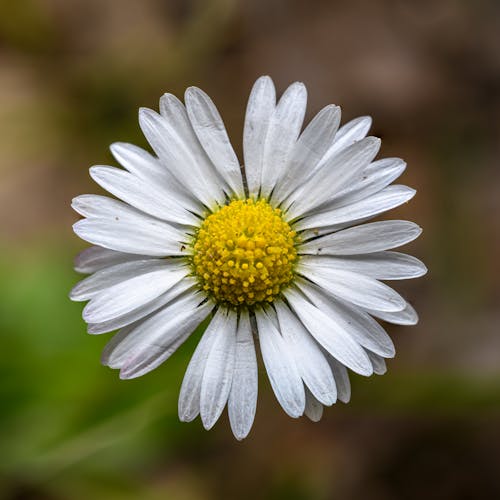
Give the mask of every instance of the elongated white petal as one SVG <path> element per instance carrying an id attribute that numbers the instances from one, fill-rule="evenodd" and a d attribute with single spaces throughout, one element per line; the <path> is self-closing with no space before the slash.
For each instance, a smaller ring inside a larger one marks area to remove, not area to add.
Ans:
<path id="1" fill-rule="evenodd" d="M 384 375 L 387 371 L 386 363 L 384 358 L 370 351 L 367 351 L 367 353 L 373 366 L 373 370 L 375 374 L 380 375 Z"/>
<path id="2" fill-rule="evenodd" d="M 186 422 L 192 421 L 200 413 L 200 401 L 202 382 L 207 359 L 216 337 L 223 331 L 227 316 L 228 311 L 224 308 L 219 308 L 210 322 L 195 350 L 185 373 L 180 392 L 178 404 L 178 412 L 180 420 Z"/>
<path id="3" fill-rule="evenodd" d="M 229 311 L 225 322 L 218 335 L 216 335 L 208 355 L 203 375 L 200 398 L 200 414 L 204 427 L 208 430 L 213 426 L 220 416 L 226 404 L 230 392 L 233 375 L 235 359 L 237 319 L 237 312 Z"/>
<path id="4" fill-rule="evenodd" d="M 309 241 L 301 245 L 300 252 L 309 254 L 320 255 L 352 255 L 363 254 L 381 251 L 401 246 L 414 240 L 421 234 L 422 230 L 418 225 L 412 222 L 400 220 L 389 220 L 369 223 L 347 229 Z"/>
<path id="5" fill-rule="evenodd" d="M 401 311 L 393 312 L 389 312 L 376 310 L 365 308 L 366 311 L 373 316 L 393 324 L 408 325 L 414 325 L 418 323 L 418 314 L 411 305 L 407 303 L 405 308 Z"/>
<path id="6" fill-rule="evenodd" d="M 290 154 L 299 135 L 302 126 L 306 108 L 307 100 L 307 92 L 305 87 L 301 82 L 296 82 L 288 87 L 280 99 L 273 113 L 270 118 L 265 143 L 261 179 L 261 196 L 265 198 L 269 196 L 277 181 L 282 175 L 287 166 Z"/>
<path id="7" fill-rule="evenodd" d="M 110 320 L 128 313 L 160 296 L 190 273 L 188 269 L 174 269 L 165 266 L 161 267 L 159 266 L 155 269 L 150 269 L 141 274 L 120 282 L 100 292 L 92 298 L 83 311 L 83 316 L 84 320 L 90 323 L 98 323 Z"/>
<path id="8" fill-rule="evenodd" d="M 163 269 L 172 269 L 172 263 L 164 260 L 156 259 L 147 259 L 143 260 L 134 260 L 107 267 L 97 272 L 81 281 L 74 287 L 70 293 L 71 300 L 78 301 L 84 301 L 90 299 L 99 293 L 121 282 L 139 275 L 150 272 Z"/>
<path id="9" fill-rule="evenodd" d="M 206 317 L 214 305 L 206 301 L 203 305 L 194 305 L 199 298 L 190 296 L 188 303 L 179 302 L 185 306 L 189 303 L 191 307 L 180 308 L 178 303 L 167 306 L 155 315 L 141 323 L 133 330 L 125 340 L 133 337 L 141 339 L 140 343 L 131 350 L 120 371 L 120 378 L 127 379 L 139 377 L 152 370 L 168 359 Z M 177 305 L 178 313 L 173 315 L 173 307 Z"/>
<path id="10" fill-rule="evenodd" d="M 197 225 L 199 219 L 179 204 L 179 200 L 168 197 L 162 189 L 151 183 L 124 170 L 112 167 L 104 166 L 95 166 L 90 169 L 90 176 L 103 188 L 128 204 L 148 214 L 173 223 L 188 225 Z"/>
<path id="11" fill-rule="evenodd" d="M 228 411 L 231 427 L 235 437 L 239 440 L 244 439 L 248 434 L 252 426 L 254 420 L 256 409 L 258 389 L 258 377 L 257 362 L 254 343 L 249 316 L 247 310 L 242 310 L 238 323 L 236 341 L 235 362 L 232 383 L 228 401 Z"/>
<path id="12" fill-rule="evenodd" d="M 350 146 L 356 142 L 361 140 L 367 135 L 372 123 L 372 119 L 368 116 L 362 116 L 348 122 L 341 127 L 336 134 L 334 142 L 324 155 L 319 165 L 320 168 L 326 163 L 335 155 L 345 148 Z"/>
<path id="13" fill-rule="evenodd" d="M 200 89 L 195 87 L 191 87 L 186 90 L 185 99 L 188 116 L 198 139 L 220 175 L 238 197 L 244 197 L 244 192 L 241 171 L 239 162 L 231 144 L 221 117 L 216 107 L 208 95 Z"/>
<path id="14" fill-rule="evenodd" d="M 311 421 L 316 422 L 320 421 L 323 414 L 323 407 L 322 403 L 318 401 L 307 387 L 305 387 L 306 402 L 305 407 L 304 413 Z"/>
<path id="15" fill-rule="evenodd" d="M 215 209 L 218 203 L 222 203 L 225 195 L 219 185 L 218 177 L 207 172 L 201 164 L 197 162 L 189 146 L 185 144 L 178 132 L 170 123 L 158 114 L 148 108 L 141 108 L 139 115 L 139 123 L 144 134 L 151 146 L 157 154 L 161 161 L 177 180 L 208 208 Z"/>
<path id="16" fill-rule="evenodd" d="M 417 278 L 426 274 L 427 270 L 426 266 L 419 260 L 412 256 L 401 253 L 385 251 L 362 255 L 334 256 L 326 256 L 307 255 L 301 256 L 301 263 L 311 264 L 320 271 L 323 268 L 344 270 L 365 275 L 372 278 L 380 280 L 397 280 Z"/>
<path id="17" fill-rule="evenodd" d="M 274 85 L 270 77 L 264 76 L 258 79 L 255 83 L 250 94 L 245 116 L 245 121 L 243 139 L 243 145 L 244 161 L 248 190 L 250 195 L 256 197 L 258 196 L 260 189 L 264 149 L 270 118 L 275 109 L 276 103 L 276 94 Z"/>
<path id="18" fill-rule="evenodd" d="M 322 157 L 332 141 L 340 121 L 340 108 L 333 105 L 329 105 L 321 110 L 313 119 L 305 129 L 294 145 L 292 150 L 286 167 L 276 185 L 271 199 L 278 203 L 285 199 L 288 195 L 304 184 L 311 175 L 317 164 Z"/>
<path id="19" fill-rule="evenodd" d="M 160 98 L 160 112 L 163 117 L 177 133 L 184 144 L 190 151 L 196 163 L 196 167 L 204 179 L 208 179 L 210 192 L 217 200 L 223 195 L 223 187 L 225 190 L 225 181 L 218 173 L 216 168 L 208 156 L 200 142 L 189 119 L 188 114 L 184 105 L 177 97 L 172 94 L 166 93 Z"/>
<path id="20" fill-rule="evenodd" d="M 328 357 L 327 359 L 330 365 L 336 383 L 338 398 L 338 400 L 344 403 L 348 403 L 350 401 L 351 393 L 351 387 L 348 373 L 346 367 L 342 364 L 332 357 Z"/>
<path id="21" fill-rule="evenodd" d="M 156 312 L 143 319 L 137 321 L 119 331 L 105 347 L 102 358 L 103 363 L 113 368 L 121 368 L 136 355 L 151 348 L 151 352 L 157 352 L 156 347 L 169 344 L 180 336 L 180 332 L 176 328 L 185 321 L 185 317 L 195 316 L 194 312 L 198 310 L 200 299 L 194 292 L 190 292 L 166 305 Z M 199 309 L 205 309 L 204 303 Z M 207 314 L 211 307 L 207 307 Z"/>
<path id="22" fill-rule="evenodd" d="M 384 329 L 372 318 L 365 312 L 359 308 L 342 301 L 328 297 L 317 288 L 302 280 L 298 280 L 297 285 L 314 305 L 328 316 L 334 323 L 359 344 L 365 348 L 385 357 L 393 357 L 395 353 L 394 345 L 391 339 Z"/>
<path id="23" fill-rule="evenodd" d="M 408 201 L 415 195 L 416 191 L 406 186 L 398 185 L 391 185 L 375 194 L 354 203 L 338 208 L 308 216 L 298 221 L 296 225 L 297 230 L 311 229 L 342 224 L 350 222 L 353 225 L 361 220 L 373 217 L 398 206 Z"/>
<path id="24" fill-rule="evenodd" d="M 197 283 L 195 279 L 191 277 L 185 277 L 166 292 L 161 295 L 157 298 L 125 314 L 104 322 L 96 323 L 89 323 L 87 330 L 89 334 L 96 335 L 113 331 L 131 324 L 153 313 L 191 288 L 191 292 L 195 293 Z"/>
<path id="25" fill-rule="evenodd" d="M 110 146 L 111 152 L 118 162 L 128 171 L 152 185 L 163 192 L 163 196 L 175 200 L 183 207 L 190 211 L 201 215 L 204 212 L 201 203 L 186 190 L 166 167 L 155 157 L 146 151 L 132 144 L 116 142 Z"/>
<path id="26" fill-rule="evenodd" d="M 303 414 L 305 405 L 305 395 L 303 383 L 294 359 L 286 343 L 278 330 L 274 326 L 274 321 L 270 319 L 269 314 L 263 311 L 256 311 L 255 315 L 257 322 L 262 355 L 268 376 L 277 399 L 286 413 L 293 418 L 297 418 Z M 273 313 L 269 308 L 268 313 Z"/>
<path id="27" fill-rule="evenodd" d="M 74 263 L 75 271 L 85 274 L 89 274 L 94 273 L 108 267 L 135 260 L 144 260 L 152 257 L 141 255 L 137 255 L 119 252 L 96 246 L 92 246 L 85 249 L 76 256 Z"/>
<path id="28" fill-rule="evenodd" d="M 345 149 L 335 156 L 320 169 L 300 188 L 290 196 L 291 205 L 287 211 L 287 217 L 294 219 L 320 206 L 339 193 L 370 163 L 379 151 L 381 142 L 377 137 L 367 137 Z"/>
<path id="29" fill-rule="evenodd" d="M 330 210 L 354 203 L 378 192 L 389 185 L 403 173 L 406 167 L 406 163 L 402 160 L 398 158 L 384 158 L 371 163 L 358 173 L 345 188 L 324 205 L 324 210 Z"/>
<path id="30" fill-rule="evenodd" d="M 324 289 L 327 293 L 345 300 L 359 306 L 389 312 L 401 311 L 406 306 L 406 302 L 396 291 L 384 284 L 372 278 L 360 274 L 338 269 L 315 268 L 308 263 L 301 263 L 299 269 L 301 274 Z"/>
<path id="31" fill-rule="evenodd" d="M 314 395 L 317 400 L 328 406 L 334 403 L 337 397 L 335 384 L 331 370 L 320 348 L 294 313 L 282 302 L 277 301 L 275 306 L 283 338 L 287 344 L 296 362 L 300 374 L 306 385 Z"/>
<path id="32" fill-rule="evenodd" d="M 371 375 L 372 371 L 372 366 L 365 352 L 355 340 L 337 323 L 329 316 L 308 301 L 299 292 L 289 287 L 284 293 L 292 308 L 307 329 L 320 344 L 333 356 L 339 361 L 357 373 L 364 375 Z"/>

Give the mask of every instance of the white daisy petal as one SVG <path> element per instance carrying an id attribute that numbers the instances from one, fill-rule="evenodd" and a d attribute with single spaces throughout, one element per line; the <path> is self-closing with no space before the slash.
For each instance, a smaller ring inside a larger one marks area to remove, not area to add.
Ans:
<path id="1" fill-rule="evenodd" d="M 404 245 L 416 239 L 422 232 L 421 228 L 416 224 L 412 222 L 400 220 L 390 220 L 386 221 L 374 222 L 350 228 L 306 242 L 300 248 L 301 253 L 317 255 L 354 255 L 371 253 L 386 250 Z"/>
<path id="2" fill-rule="evenodd" d="M 330 365 L 336 383 L 338 398 L 338 400 L 344 403 L 348 403 L 350 401 L 351 393 L 351 387 L 348 373 L 346 367 L 332 357 L 328 357 L 327 359 Z"/>
<path id="3" fill-rule="evenodd" d="M 406 325 L 414 325 L 418 323 L 418 314 L 408 302 L 403 310 L 395 312 L 389 312 L 376 310 L 365 308 L 366 311 L 373 316 L 393 324 Z"/>
<path id="4" fill-rule="evenodd" d="M 80 252 L 76 257 L 74 263 L 75 271 L 84 274 L 90 274 L 99 271 L 104 268 L 127 262 L 134 260 L 144 260 L 152 257 L 150 257 L 143 255 L 137 255 L 119 252 L 96 246 L 92 246 Z"/>
<path id="5" fill-rule="evenodd" d="M 315 267 L 309 262 L 300 264 L 300 273 L 308 279 L 316 284 L 332 295 L 341 298 L 358 306 L 389 312 L 394 312 L 402 310 L 406 305 L 405 300 L 395 291 L 383 283 L 364 275 L 338 269 L 327 269 L 323 267 Z"/>
<path id="6" fill-rule="evenodd" d="M 110 150 L 117 161 L 128 171 L 152 185 L 163 192 L 163 196 L 177 201 L 181 206 L 194 213 L 203 214 L 203 209 L 201 203 L 194 197 L 188 193 L 185 189 L 165 166 L 156 158 L 146 151 L 132 144 L 116 142 L 110 146 Z"/>
<path id="7" fill-rule="evenodd" d="M 350 146 L 356 142 L 365 138 L 372 124 L 372 119 L 368 116 L 363 116 L 352 120 L 341 127 L 335 135 L 335 139 L 333 143 L 324 155 L 318 166 L 320 168 L 326 163 L 335 155 L 345 148 Z"/>
<path id="8" fill-rule="evenodd" d="M 116 330 L 144 318 L 150 314 L 155 312 L 163 306 L 179 296 L 191 288 L 191 292 L 195 290 L 196 281 L 190 277 L 185 277 L 166 292 L 155 299 L 125 314 L 100 323 L 89 323 L 87 330 L 88 334 L 96 335 Z"/>
<path id="9" fill-rule="evenodd" d="M 142 274 L 161 269 L 171 268 L 172 264 L 163 260 L 157 259 L 147 259 L 143 260 L 133 260 L 106 267 L 81 281 L 71 290 L 70 295 L 71 300 L 78 301 L 83 301 L 88 300 L 104 290 L 126 280 Z"/>
<path id="10" fill-rule="evenodd" d="M 373 366 L 373 370 L 375 374 L 380 375 L 386 374 L 387 370 L 386 363 L 384 358 L 368 350 L 367 349 L 367 353 Z"/>
<path id="11" fill-rule="evenodd" d="M 304 413 L 312 422 L 316 422 L 320 421 L 323 414 L 323 405 L 318 401 L 307 387 L 305 387 L 306 402 L 305 407 Z"/>
<path id="12" fill-rule="evenodd" d="M 397 280 L 417 278 L 426 274 L 427 270 L 426 266 L 418 259 L 409 255 L 396 252 L 389 252 L 385 251 L 362 255 L 334 256 L 315 256 L 305 255 L 301 257 L 301 263 L 310 263 L 317 268 L 330 268 L 344 270 L 365 275 L 380 280 Z"/>
<path id="13" fill-rule="evenodd" d="M 220 416 L 226 404 L 230 392 L 233 375 L 235 361 L 236 339 L 237 313 L 229 311 L 225 322 L 219 333 L 215 338 L 207 357 L 202 382 L 200 398 L 200 414 L 204 427 L 208 430 L 213 426 Z"/>
<path id="14" fill-rule="evenodd" d="M 257 197 L 260 190 L 260 186 L 265 142 L 269 124 L 270 118 L 274 111 L 276 104 L 276 93 L 274 85 L 272 81 L 267 75 L 258 79 L 253 86 L 249 99 L 246 111 L 243 139 L 244 163 L 248 189 L 251 196 Z"/>
<path id="15" fill-rule="evenodd" d="M 324 153 L 331 143 L 340 122 L 340 108 L 333 105 L 329 105 L 321 110 L 308 125 L 295 144 L 292 150 L 286 167 L 283 171 L 282 175 L 274 189 L 271 199 L 278 202 L 284 199 L 307 180 L 315 168 L 318 161 L 322 158 Z"/>
<path id="16" fill-rule="evenodd" d="M 320 206 L 339 193 L 370 163 L 379 151 L 381 142 L 378 138 L 368 137 L 353 144 L 336 155 L 320 169 L 301 187 L 290 196 L 286 215 L 292 220 Z"/>
<path id="17" fill-rule="evenodd" d="M 300 374 L 305 384 L 310 390 L 317 400 L 327 406 L 331 405 L 335 402 L 337 397 L 335 383 L 329 365 L 319 347 L 294 313 L 282 302 L 278 301 L 275 305 L 279 323 L 280 330 L 284 339 L 293 355 Z"/>
<path id="18" fill-rule="evenodd" d="M 416 191 L 406 186 L 398 185 L 391 185 L 382 190 L 377 193 L 355 203 L 328 211 L 309 215 L 296 223 L 296 227 L 299 231 L 327 226 L 332 226 L 347 223 L 353 225 L 363 219 L 370 218 L 392 209 L 410 200 L 415 195 Z"/>
<path id="19" fill-rule="evenodd" d="M 164 266 L 162 267 L 158 266 L 155 268 L 150 268 L 142 274 L 124 280 L 94 295 L 83 310 L 83 318 L 90 323 L 98 323 L 110 320 L 128 313 L 144 305 L 160 296 L 186 276 L 189 271 L 182 268 L 174 269 Z"/>
<path id="20" fill-rule="evenodd" d="M 293 418 L 297 418 L 303 414 L 305 406 L 305 396 L 304 387 L 294 359 L 286 343 L 280 333 L 275 327 L 272 320 L 269 315 L 275 314 L 270 308 L 265 312 L 261 310 L 255 312 L 262 355 L 268 376 L 277 399 L 286 413 Z"/>
<path id="21" fill-rule="evenodd" d="M 218 203 L 222 203 L 224 199 L 223 192 L 218 185 L 218 176 L 208 174 L 196 160 L 189 146 L 185 144 L 179 134 L 162 116 L 147 108 L 141 108 L 139 115 L 139 123 L 146 138 L 162 162 L 177 180 L 208 208 L 215 209 Z"/>
<path id="22" fill-rule="evenodd" d="M 288 159 L 301 130 L 305 114 L 307 99 L 307 91 L 304 85 L 300 82 L 296 82 L 288 87 L 280 99 L 270 119 L 268 127 L 264 149 L 261 178 L 261 196 L 265 198 L 269 196 L 277 181 L 282 175 L 287 166 Z"/>
<path id="23" fill-rule="evenodd" d="M 351 183 L 324 205 L 324 210 L 330 210 L 356 202 L 374 194 L 380 191 L 389 185 L 403 173 L 406 167 L 406 163 L 402 160 L 398 158 L 386 158 L 372 162 L 368 165 L 353 178 Z"/>
<path id="24" fill-rule="evenodd" d="M 109 192 L 130 205 L 152 216 L 174 223 L 194 226 L 199 223 L 199 219 L 179 204 L 179 200 L 173 199 L 165 195 L 164 190 L 151 183 L 124 170 L 112 167 L 104 166 L 95 166 L 90 168 L 90 174 L 94 181 Z"/>
<path id="25" fill-rule="evenodd" d="M 188 422 L 194 420 L 200 412 L 200 400 L 203 376 L 205 369 L 207 359 L 216 338 L 220 335 L 224 328 L 228 312 L 226 308 L 219 308 L 216 312 L 202 336 L 195 350 L 185 373 L 180 392 L 178 404 L 178 409 L 179 419 L 184 422 Z"/>
<path id="26" fill-rule="evenodd" d="M 208 156 L 221 176 L 228 184 L 236 195 L 240 197 L 244 197 L 244 192 L 241 171 L 239 162 L 229 140 L 226 130 L 221 117 L 217 109 L 209 96 L 200 89 L 195 87 L 191 87 L 186 90 L 185 97 L 186 106 L 188 115 L 197 137 Z"/>
<path id="27" fill-rule="evenodd" d="M 297 282 L 297 285 L 300 289 L 307 297 L 312 304 L 329 316 L 332 321 L 341 329 L 363 347 L 385 357 L 393 357 L 395 353 L 394 345 L 387 333 L 378 323 L 365 312 L 356 306 L 352 306 L 345 302 L 335 299 L 326 296 L 317 288 L 302 280 Z"/>
<path id="28" fill-rule="evenodd" d="M 166 305 L 158 311 L 145 318 L 123 328 L 105 347 L 102 358 L 103 363 L 113 368 L 121 368 L 137 354 L 151 347 L 156 353 L 156 347 L 163 345 L 168 346 L 174 340 L 181 336 L 181 331 L 177 328 L 188 318 L 197 316 L 198 312 L 206 310 L 205 318 L 211 307 L 207 302 L 199 307 L 200 297 L 192 293 L 188 293 Z"/>
<path id="29" fill-rule="evenodd" d="M 256 410 L 258 387 L 258 377 L 257 362 L 254 343 L 248 311 L 243 310 L 240 314 L 237 331 L 236 341 L 235 362 L 232 383 L 228 401 L 228 411 L 231 427 L 235 437 L 239 440 L 243 439 L 248 435 L 254 420 Z"/>
<path id="30" fill-rule="evenodd" d="M 172 94 L 167 93 L 162 96 L 160 100 L 160 112 L 162 116 L 172 127 L 179 135 L 180 139 L 189 149 L 194 158 L 197 167 L 203 179 L 208 179 L 210 191 L 216 199 L 222 199 L 224 196 L 222 187 L 225 181 L 217 174 L 217 170 L 214 166 L 197 137 L 189 118 L 185 107 L 181 101 Z"/>
<path id="31" fill-rule="evenodd" d="M 355 372 L 367 376 L 372 374 L 372 366 L 365 352 L 355 340 L 336 322 L 329 316 L 312 304 L 294 289 L 288 288 L 284 293 L 293 310 L 310 333 L 332 356 Z"/>
<path id="32" fill-rule="evenodd" d="M 120 372 L 120 378 L 125 379 L 136 378 L 145 374 L 157 367 L 172 355 L 177 349 L 191 334 L 194 330 L 206 317 L 213 307 L 209 302 L 190 309 L 185 308 L 176 315 L 172 315 L 169 311 L 173 306 L 168 306 L 151 318 L 143 322 L 132 331 L 127 338 L 135 336 L 142 338 L 141 344 L 131 351 L 130 356 L 126 358 Z"/>

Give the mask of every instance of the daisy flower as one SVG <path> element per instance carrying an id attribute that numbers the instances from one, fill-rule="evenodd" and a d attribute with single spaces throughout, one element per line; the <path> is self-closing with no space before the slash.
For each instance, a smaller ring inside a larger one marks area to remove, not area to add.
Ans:
<path id="1" fill-rule="evenodd" d="M 263 76 L 255 82 L 247 104 L 243 140 L 244 158 L 243 167 L 233 150 L 220 115 L 211 99 L 199 87 L 187 88 L 184 104 L 172 94 L 162 95 L 159 114 L 149 109 L 140 109 L 139 124 L 155 155 L 130 144 L 114 143 L 110 151 L 123 168 L 96 165 L 89 170 L 93 179 L 116 198 L 85 194 L 74 199 L 72 206 L 83 218 L 74 225 L 75 234 L 93 245 L 76 258 L 76 270 L 91 275 L 73 287 L 71 299 L 88 302 L 82 313 L 90 334 L 118 331 L 104 349 L 102 363 L 119 370 L 122 380 L 142 376 L 166 361 L 204 320 L 208 323 L 188 366 L 180 390 L 178 410 L 181 421 L 191 421 L 199 415 L 206 429 L 213 427 L 227 403 L 231 429 L 238 440 L 248 435 L 255 416 L 258 389 L 257 342 L 273 392 L 286 413 L 295 418 L 305 415 L 314 421 L 320 420 L 324 406 L 351 399 L 348 369 L 365 376 L 386 372 L 384 358 L 394 357 L 393 342 L 375 318 L 407 326 L 417 322 L 417 313 L 400 295 L 382 281 L 413 278 L 425 275 L 426 267 L 414 257 L 389 250 L 414 240 L 422 231 L 415 223 L 400 220 L 366 221 L 409 200 L 416 192 L 407 186 L 390 184 L 405 170 L 405 162 L 395 157 L 376 160 L 381 140 L 366 136 L 372 122 L 368 116 L 355 119 L 340 127 L 340 108 L 332 104 L 322 109 L 302 131 L 308 93 L 302 83 L 291 84 L 277 102 L 273 80 Z"/>

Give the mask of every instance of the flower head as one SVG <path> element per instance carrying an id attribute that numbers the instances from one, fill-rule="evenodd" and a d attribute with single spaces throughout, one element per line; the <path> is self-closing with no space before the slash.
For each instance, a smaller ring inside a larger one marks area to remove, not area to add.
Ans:
<path id="1" fill-rule="evenodd" d="M 258 78 L 249 97 L 244 129 L 244 167 L 240 167 L 218 111 L 207 94 L 191 86 L 185 93 L 185 105 L 169 93 L 160 99 L 160 115 L 149 109 L 140 109 L 140 125 L 156 156 L 130 144 L 114 143 L 110 150 L 124 169 L 97 165 L 89 170 L 93 179 L 118 199 L 88 194 L 73 199 L 73 208 L 85 218 L 73 225 L 77 235 L 94 245 L 76 257 L 76 270 L 91 275 L 73 287 L 72 300 L 89 301 L 82 313 L 91 334 L 118 330 L 103 352 L 102 363 L 120 370 L 121 379 L 139 377 L 166 361 L 206 318 L 211 317 L 186 370 L 179 398 L 179 419 L 188 422 L 200 414 L 205 428 L 213 427 L 227 403 L 232 430 L 238 439 L 246 437 L 253 423 L 257 398 L 257 362 L 255 340 L 259 341 L 263 361 L 276 397 L 287 414 L 319 420 L 324 406 L 351 399 L 347 368 L 364 376 L 385 372 L 385 358 L 394 356 L 394 344 L 375 318 L 398 324 L 416 324 L 418 315 L 400 295 L 381 281 L 414 278 L 425 274 L 427 268 L 416 258 L 389 250 L 414 240 L 422 230 L 412 222 L 394 220 L 365 223 L 370 219 L 409 200 L 416 192 L 405 186 L 390 184 L 405 170 L 405 163 L 397 158 L 375 160 L 381 140 L 366 136 L 372 122 L 368 116 L 355 119 L 339 128 L 340 108 L 330 105 L 321 110 L 301 133 L 308 98 L 303 83 L 293 83 L 276 103 L 275 87 L 269 77 Z"/>

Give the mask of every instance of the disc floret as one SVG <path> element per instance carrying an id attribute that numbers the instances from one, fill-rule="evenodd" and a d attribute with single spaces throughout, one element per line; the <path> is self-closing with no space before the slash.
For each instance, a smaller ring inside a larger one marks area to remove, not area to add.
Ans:
<path id="1" fill-rule="evenodd" d="M 246 199 L 233 201 L 216 212 L 209 215 L 201 224 L 193 244 L 192 267 L 203 290 L 211 295 L 218 303 L 228 303 L 235 306 L 249 306 L 262 302 L 272 302 L 292 280 L 297 256 L 296 248 L 297 236 L 288 223 L 283 219 L 281 209 L 272 207 L 265 199 Z"/>

